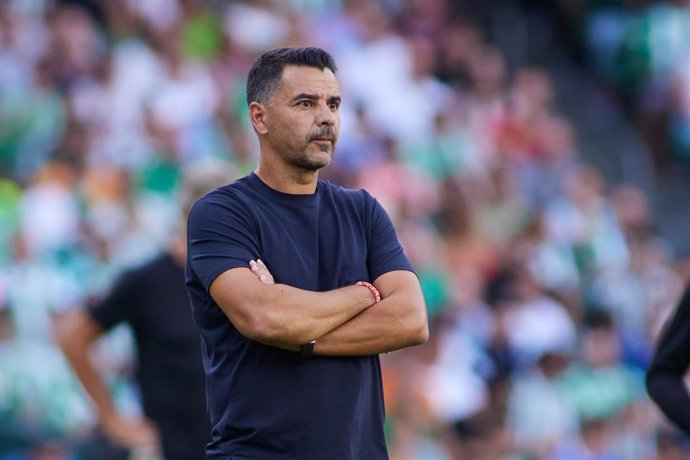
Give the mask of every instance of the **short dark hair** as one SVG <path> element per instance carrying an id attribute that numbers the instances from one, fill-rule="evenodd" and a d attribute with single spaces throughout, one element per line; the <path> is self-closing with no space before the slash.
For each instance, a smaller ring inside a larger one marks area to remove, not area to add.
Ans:
<path id="1" fill-rule="evenodd" d="M 279 87 L 284 67 L 290 65 L 313 67 L 322 70 L 328 67 L 335 75 L 337 68 L 334 58 L 325 50 L 315 47 L 283 47 L 268 50 L 260 56 L 249 71 L 246 90 L 247 101 L 248 105 L 253 102 L 268 103 Z"/>

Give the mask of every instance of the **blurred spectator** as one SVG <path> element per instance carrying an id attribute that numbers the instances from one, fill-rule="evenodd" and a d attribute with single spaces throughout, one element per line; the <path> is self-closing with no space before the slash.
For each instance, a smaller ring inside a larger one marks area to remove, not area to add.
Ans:
<path id="1" fill-rule="evenodd" d="M 601 312 L 591 312 L 584 317 L 584 330 L 579 351 L 579 359 L 570 365 L 563 377 L 564 398 L 572 404 L 579 421 L 579 437 L 563 443 L 558 447 L 556 458 L 587 458 L 581 456 L 588 451 L 605 458 L 645 458 L 647 447 L 651 433 L 640 432 L 636 429 L 635 406 L 641 404 L 643 388 L 639 370 L 632 367 L 622 361 L 620 338 L 613 320 L 608 314 Z M 637 442 L 632 447 L 626 444 L 628 431 L 634 431 Z"/>
<path id="2" fill-rule="evenodd" d="M 630 403 L 638 399 L 642 388 L 636 370 L 621 362 L 620 341 L 612 317 L 602 312 L 592 312 L 585 317 L 585 330 L 580 348 L 579 361 L 573 364 L 565 376 L 566 388 L 569 397 L 574 404 L 579 416 L 586 419 L 604 418 L 617 413 Z"/>
<path id="3" fill-rule="evenodd" d="M 517 375 L 510 392 L 507 423 L 515 439 L 515 450 L 531 458 L 549 458 L 555 448 L 562 440 L 572 437 L 578 430 L 578 415 L 565 397 L 561 379 L 568 362 L 570 350 L 565 347 L 554 347 L 550 349 L 545 349 L 536 361 L 536 365 Z"/>
<path id="4" fill-rule="evenodd" d="M 632 6 L 622 2 L 593 2 L 582 17 L 585 51 L 597 76 L 607 85 L 645 137 L 653 155 L 653 161 L 658 173 L 662 174 L 681 161 L 686 163 L 688 150 L 687 85 L 688 76 L 687 67 L 690 50 L 687 39 L 690 17 L 686 2 L 674 1 L 644 2 Z"/>
<path id="5" fill-rule="evenodd" d="M 566 353 L 574 346 L 576 335 L 575 326 L 566 308 L 557 301 L 547 295 L 526 267 L 516 266 L 508 270 L 508 279 L 507 296 L 502 300 L 500 305 L 501 311 L 499 321 L 505 322 L 501 327 L 506 331 L 507 343 L 518 367 L 531 367 L 545 354 L 555 351 Z M 543 327 L 543 324 L 549 324 L 548 328 Z"/>
<path id="6" fill-rule="evenodd" d="M 552 200 L 547 208 L 547 229 L 552 237 L 563 241 L 574 249 L 579 271 L 594 277 L 600 273 L 625 267 L 629 260 L 629 253 L 605 189 L 606 185 L 600 173 L 592 167 L 581 167 L 567 178 L 565 195 Z"/>
<path id="7" fill-rule="evenodd" d="M 211 430 L 205 410 L 205 389 L 201 357 L 201 349 L 184 286 L 184 263 L 186 255 L 186 235 L 183 224 L 164 252 L 142 266 L 131 269 L 122 274 L 104 298 L 91 302 L 87 309 L 72 309 L 56 320 L 57 340 L 80 381 L 95 405 L 100 425 L 109 439 L 117 445 L 134 451 L 152 449 L 168 459 L 180 459 L 205 458 L 205 445 L 210 439 Z M 111 398 L 109 389 L 99 373 L 98 366 L 89 358 L 91 345 L 99 336 L 121 322 L 129 323 L 133 329 L 137 350 L 137 368 L 135 374 L 142 400 L 144 419 L 124 415 Z M 228 182 L 235 176 L 234 170 L 221 163 L 215 163 L 188 170 L 185 179 L 183 211 L 185 216 L 195 200 L 204 193 Z"/>

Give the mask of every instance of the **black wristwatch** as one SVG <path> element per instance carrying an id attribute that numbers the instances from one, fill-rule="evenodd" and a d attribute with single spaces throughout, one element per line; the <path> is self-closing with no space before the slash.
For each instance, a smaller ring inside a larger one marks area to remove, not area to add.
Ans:
<path id="1" fill-rule="evenodd" d="M 299 354 L 299 359 L 304 360 L 310 357 L 312 354 L 316 341 L 317 340 L 312 340 L 306 344 L 302 345 L 301 350 Z"/>

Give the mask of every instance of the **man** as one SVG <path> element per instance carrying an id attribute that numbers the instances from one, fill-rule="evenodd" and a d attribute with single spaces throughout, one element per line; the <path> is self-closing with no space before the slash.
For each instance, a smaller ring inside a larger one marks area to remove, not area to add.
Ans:
<path id="1" fill-rule="evenodd" d="M 188 226 L 187 286 L 195 319 L 200 330 L 213 438 L 206 451 L 210 459 L 387 459 L 383 429 L 384 413 L 379 354 L 424 343 L 428 337 L 426 310 L 420 285 L 398 241 L 390 219 L 376 200 L 363 190 L 348 190 L 318 179 L 318 171 L 329 163 L 337 141 L 341 98 L 332 56 L 318 48 L 280 48 L 265 52 L 251 68 L 246 86 L 250 120 L 259 140 L 260 158 L 256 172 L 202 197 L 191 210 Z"/>
<path id="2" fill-rule="evenodd" d="M 193 320 L 184 283 L 184 267 L 186 255 L 186 235 L 183 230 L 173 238 L 165 251 L 141 266 L 127 270 L 117 280 L 102 299 L 86 308 L 71 310 L 57 320 L 56 331 L 59 344 L 83 386 L 93 401 L 102 430 L 113 443 L 126 449 L 160 452 L 166 460 L 186 460 L 205 459 L 205 447 L 210 438 L 210 428 L 206 411 L 205 384 L 201 358 L 199 335 Z M 106 331 L 123 321 L 132 327 L 136 344 L 137 358 L 136 380 L 140 391 L 144 419 L 126 417 L 119 412 L 106 385 L 90 357 L 90 345 Z M 183 210 L 185 217 L 194 200 L 211 189 L 227 182 L 235 171 L 224 163 L 204 162 L 189 168 L 183 178 Z"/>
<path id="3" fill-rule="evenodd" d="M 686 434 L 690 435 L 690 394 L 686 385 L 685 377 L 690 366 L 690 284 L 688 284 L 676 307 L 674 314 L 660 335 L 650 364 L 647 370 L 646 377 L 647 390 L 650 397 L 667 417 L 672 422 Z"/>

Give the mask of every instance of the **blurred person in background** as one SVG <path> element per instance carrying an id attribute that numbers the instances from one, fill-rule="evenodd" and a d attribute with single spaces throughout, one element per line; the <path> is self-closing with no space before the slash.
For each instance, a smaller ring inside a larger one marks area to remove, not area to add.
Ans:
<path id="1" fill-rule="evenodd" d="M 508 404 L 507 422 L 514 439 L 514 449 L 530 458 L 546 458 L 553 453 L 552 449 L 559 441 L 575 432 L 577 428 L 577 416 L 565 397 L 559 381 L 568 363 L 568 349 L 555 346 L 551 349 L 545 350 L 534 366 L 521 373 L 517 374 L 511 386 Z"/>
<path id="2" fill-rule="evenodd" d="M 651 362 L 646 372 L 646 384 L 649 395 L 662 412 L 678 427 L 690 436 L 690 396 L 685 381 L 685 376 L 690 365 L 690 284 L 689 284 L 677 305 L 674 315 L 659 337 Z"/>
<path id="3" fill-rule="evenodd" d="M 249 71 L 247 94 L 250 120 L 260 142 L 259 168 L 247 176 L 207 195 L 191 209 L 188 225 L 187 285 L 196 322 L 201 333 L 213 438 L 207 449 L 208 458 L 303 458 L 388 459 L 384 428 L 384 404 L 379 354 L 425 343 L 428 336 L 425 302 L 418 281 L 383 207 L 367 191 L 345 189 L 318 178 L 319 170 L 330 163 L 339 131 L 341 98 L 333 57 L 320 48 L 275 48 L 264 53 Z"/>
<path id="4" fill-rule="evenodd" d="M 638 414 L 644 401 L 644 394 L 641 371 L 623 360 L 620 328 L 609 311 L 593 308 L 584 314 L 578 356 L 560 378 L 564 397 L 577 412 L 580 432 L 569 438 L 563 438 L 556 449 L 558 459 L 590 458 L 587 453 L 592 453 L 594 458 L 629 459 L 650 458 L 649 446 L 652 434 L 641 425 Z"/>
<path id="5" fill-rule="evenodd" d="M 146 450 L 160 453 L 167 459 L 191 460 L 205 458 L 205 446 L 210 437 L 210 427 L 208 423 L 200 345 L 184 284 L 184 267 L 186 256 L 186 233 L 179 230 L 163 252 L 142 265 L 126 270 L 112 286 L 107 295 L 84 308 L 71 310 L 57 318 L 55 326 L 59 344 L 84 388 L 94 403 L 100 424 L 105 434 L 115 445 L 136 451 Z M 136 378 L 141 397 L 144 419 L 124 414 L 117 405 L 90 354 L 93 343 L 108 330 L 123 322 L 128 324 L 133 328 L 137 352 Z M 215 187 L 225 184 L 234 174 L 234 170 L 226 164 L 214 161 L 191 166 L 183 177 L 182 205 L 185 217 L 196 198 Z"/>

